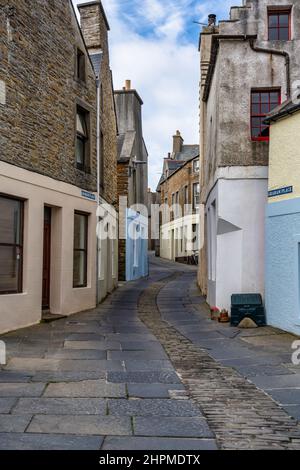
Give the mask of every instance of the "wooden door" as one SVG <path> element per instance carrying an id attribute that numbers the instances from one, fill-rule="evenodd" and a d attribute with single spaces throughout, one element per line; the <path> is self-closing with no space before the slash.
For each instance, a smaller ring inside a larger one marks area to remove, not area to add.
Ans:
<path id="1" fill-rule="evenodd" d="M 50 278 L 51 256 L 51 208 L 45 206 L 44 213 L 44 232 L 43 255 L 43 281 L 42 304 L 42 309 L 49 309 L 50 303 Z"/>

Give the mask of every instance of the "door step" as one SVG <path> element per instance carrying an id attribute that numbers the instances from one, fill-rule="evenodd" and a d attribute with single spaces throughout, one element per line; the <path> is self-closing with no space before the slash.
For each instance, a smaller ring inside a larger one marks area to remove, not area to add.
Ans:
<path id="1" fill-rule="evenodd" d="M 52 314 L 48 311 L 43 311 L 42 316 L 42 322 L 45 323 L 49 323 L 60 320 L 68 317 L 64 315 L 58 315 Z"/>

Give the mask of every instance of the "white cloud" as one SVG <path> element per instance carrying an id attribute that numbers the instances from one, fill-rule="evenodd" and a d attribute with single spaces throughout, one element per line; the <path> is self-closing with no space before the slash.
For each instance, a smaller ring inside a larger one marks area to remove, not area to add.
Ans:
<path id="1" fill-rule="evenodd" d="M 158 0 L 144 0 L 144 2 L 140 3 L 139 7 L 139 11 L 142 16 L 143 14 L 145 18 L 153 24 L 156 24 L 164 18 L 166 13 L 163 4 Z"/>
<path id="2" fill-rule="evenodd" d="M 144 101 L 144 134 L 150 157 L 149 185 L 155 189 L 162 166 L 162 160 L 171 149 L 172 136 L 177 129 L 181 130 L 186 143 L 194 144 L 199 142 L 198 128 L 199 102 L 198 98 L 200 67 L 198 51 L 198 25 L 193 25 L 192 20 L 205 20 L 208 14 L 220 9 L 220 2 L 215 0 L 194 2 L 194 0 L 102 0 L 111 27 L 110 38 L 110 52 L 115 88 L 122 88 L 125 79 L 130 79 Z M 225 0 L 222 3 L 222 10 L 234 3 L 241 1 Z M 81 0 L 72 0 L 76 3 L 81 3 Z"/>

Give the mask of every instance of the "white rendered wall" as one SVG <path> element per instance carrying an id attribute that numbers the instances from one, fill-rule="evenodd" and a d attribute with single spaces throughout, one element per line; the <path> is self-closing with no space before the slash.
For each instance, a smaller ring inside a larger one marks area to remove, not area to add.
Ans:
<path id="1" fill-rule="evenodd" d="M 198 214 L 193 214 L 175 220 L 171 222 L 165 224 L 161 227 L 160 244 L 160 256 L 165 259 L 173 260 L 177 257 L 183 257 L 192 255 L 193 251 L 191 246 L 183 241 L 181 250 L 181 240 L 176 240 L 176 233 L 178 233 L 180 238 L 181 230 L 186 230 L 188 240 L 192 240 L 192 226 L 196 224 L 198 225 L 198 234 L 199 232 L 199 224 L 200 218 Z M 172 237 L 172 233 L 174 230 L 174 240 Z"/>
<path id="2" fill-rule="evenodd" d="M 253 178 L 248 178 L 251 174 L 250 169 L 240 167 L 235 169 L 234 179 L 227 177 L 233 174 L 228 173 L 226 179 L 224 170 L 222 178 L 217 181 L 207 203 L 206 211 L 208 215 L 214 201 L 216 205 L 216 219 L 217 233 L 216 240 L 211 238 L 208 243 L 216 243 L 216 276 L 209 275 L 208 286 L 208 304 L 230 310 L 231 302 L 231 295 L 237 293 L 261 293 L 264 297 L 264 244 L 265 222 L 265 206 L 267 199 L 267 168 L 262 168 L 252 172 Z"/>

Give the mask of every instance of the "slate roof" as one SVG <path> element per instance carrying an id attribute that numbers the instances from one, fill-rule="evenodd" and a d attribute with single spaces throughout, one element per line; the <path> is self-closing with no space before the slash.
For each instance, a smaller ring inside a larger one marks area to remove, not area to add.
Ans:
<path id="1" fill-rule="evenodd" d="M 98 53 L 94 54 L 90 54 L 90 57 L 93 67 L 96 77 L 99 77 L 100 75 L 101 66 L 102 60 L 102 53 Z"/>
<path id="2" fill-rule="evenodd" d="M 199 145 L 183 145 L 181 153 L 175 153 L 172 158 L 165 158 L 164 161 L 163 171 L 157 187 L 157 191 L 159 191 L 160 185 L 169 178 L 177 171 L 182 167 L 188 162 L 195 159 L 195 158 L 199 157 L 200 152 L 199 151 Z"/>
<path id="3" fill-rule="evenodd" d="M 174 156 L 174 159 L 177 160 L 187 161 L 199 156 L 199 145 L 184 145 L 182 146 L 182 150 L 180 153 L 176 153 Z"/>
<path id="4" fill-rule="evenodd" d="M 117 143 L 118 153 L 118 161 L 127 161 L 132 157 L 136 136 L 136 132 L 134 131 L 128 131 L 124 134 L 120 134 L 118 137 Z"/>
<path id="5" fill-rule="evenodd" d="M 294 103 L 292 99 L 289 99 L 277 107 L 270 113 L 268 115 L 264 122 L 268 124 L 275 122 L 286 116 L 293 114 L 296 112 L 300 111 L 300 103 Z"/>

